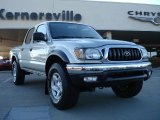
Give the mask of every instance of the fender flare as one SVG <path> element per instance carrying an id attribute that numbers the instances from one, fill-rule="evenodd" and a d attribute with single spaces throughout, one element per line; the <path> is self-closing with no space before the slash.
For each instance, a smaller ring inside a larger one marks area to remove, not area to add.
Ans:
<path id="1" fill-rule="evenodd" d="M 67 56 L 63 51 L 59 50 L 54 50 L 50 52 L 46 61 L 46 64 L 51 56 L 56 56 L 60 58 L 63 62 L 68 63 L 70 62 Z M 45 85 L 45 95 L 48 95 L 49 91 L 48 90 L 47 78 L 46 76 Z M 45 67 L 45 69 L 46 69 L 46 68 Z M 46 73 L 47 73 L 47 72 L 46 71 Z"/>
<path id="2" fill-rule="evenodd" d="M 51 56 L 57 56 L 62 59 L 65 63 L 69 63 L 70 62 L 67 56 L 63 51 L 59 50 L 54 50 L 50 52 L 48 56 L 48 58 Z M 47 60 L 48 60 L 48 59 L 47 58 Z"/>
<path id="3" fill-rule="evenodd" d="M 16 60 L 19 65 L 19 61 L 18 56 L 17 54 L 13 54 L 11 58 L 11 64 L 13 62 L 13 58 L 14 56 Z"/>

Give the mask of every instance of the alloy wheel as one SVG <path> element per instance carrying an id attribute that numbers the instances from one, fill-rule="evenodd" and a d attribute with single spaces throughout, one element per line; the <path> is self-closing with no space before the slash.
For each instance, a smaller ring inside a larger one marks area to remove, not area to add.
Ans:
<path id="1" fill-rule="evenodd" d="M 54 103 L 58 103 L 60 100 L 61 99 L 63 90 L 62 85 L 62 80 L 59 74 L 60 73 L 55 72 L 57 73 L 54 73 L 51 79 L 51 90 Z"/>

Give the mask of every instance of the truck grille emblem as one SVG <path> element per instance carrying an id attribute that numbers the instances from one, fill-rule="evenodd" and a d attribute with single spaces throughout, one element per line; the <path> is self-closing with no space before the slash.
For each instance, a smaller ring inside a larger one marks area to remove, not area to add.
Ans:
<path id="1" fill-rule="evenodd" d="M 131 53 L 128 51 L 124 51 L 124 56 L 127 56 L 125 57 L 130 56 L 131 56 Z"/>

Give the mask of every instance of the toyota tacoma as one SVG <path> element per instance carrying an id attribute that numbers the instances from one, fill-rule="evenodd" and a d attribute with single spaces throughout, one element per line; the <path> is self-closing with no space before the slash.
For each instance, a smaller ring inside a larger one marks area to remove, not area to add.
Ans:
<path id="1" fill-rule="evenodd" d="M 148 59 L 148 55 L 146 49 L 143 47 L 134 43 L 125 41 L 104 39 L 90 26 L 78 23 L 62 22 L 43 22 L 28 30 L 22 45 L 14 48 L 10 51 L 10 60 L 12 64 L 13 81 L 15 85 L 21 85 L 24 83 L 25 75 L 31 74 L 46 75 L 46 93 L 50 94 L 51 101 L 56 108 L 61 110 L 73 107 L 77 103 L 80 92 L 85 91 L 92 91 L 96 88 L 100 88 L 111 87 L 116 96 L 124 98 L 130 98 L 137 95 L 140 92 L 143 85 L 143 82 L 150 78 L 152 73 L 151 68 L 151 64 Z"/>

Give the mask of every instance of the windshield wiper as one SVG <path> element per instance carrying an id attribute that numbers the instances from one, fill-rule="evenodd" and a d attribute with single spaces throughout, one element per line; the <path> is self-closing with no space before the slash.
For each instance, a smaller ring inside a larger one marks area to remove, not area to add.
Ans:
<path id="1" fill-rule="evenodd" d="M 96 39 L 95 37 L 73 37 L 76 38 L 83 38 L 81 39 L 85 38 Z"/>
<path id="2" fill-rule="evenodd" d="M 53 37 L 53 39 L 57 39 L 66 38 L 75 38 L 77 37 L 69 36 L 55 36 L 57 37 Z"/>
<path id="3" fill-rule="evenodd" d="M 86 37 L 74 36 L 55 36 L 57 37 L 53 37 L 53 39 L 57 39 L 66 38 L 86 38 L 95 39 L 95 37 Z"/>
<path id="4" fill-rule="evenodd" d="M 95 37 L 81 37 L 84 38 L 96 39 Z"/>

